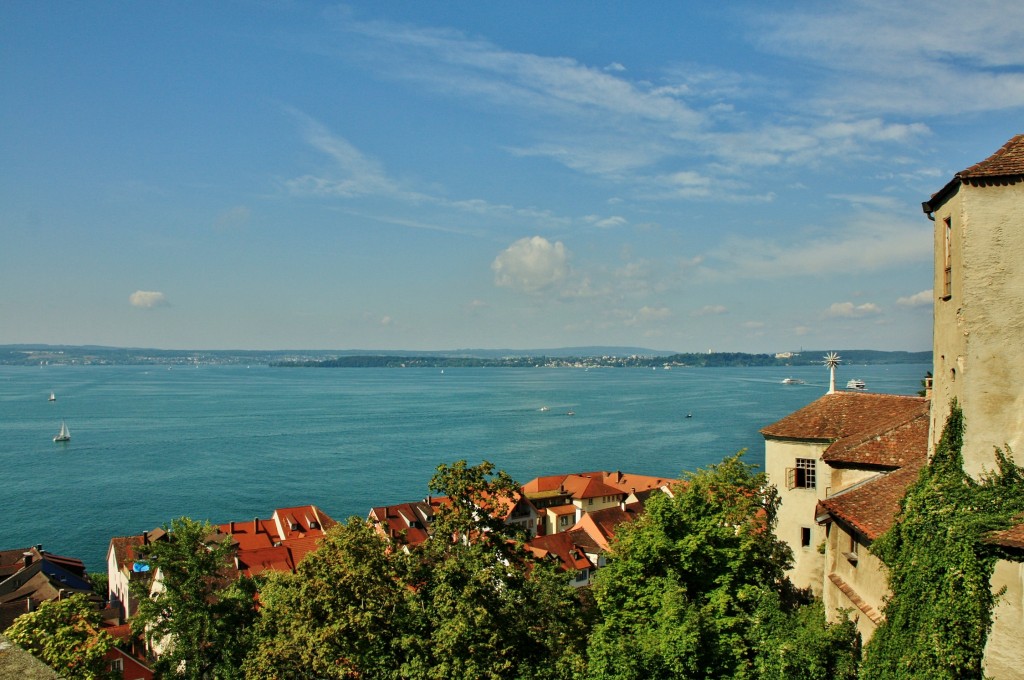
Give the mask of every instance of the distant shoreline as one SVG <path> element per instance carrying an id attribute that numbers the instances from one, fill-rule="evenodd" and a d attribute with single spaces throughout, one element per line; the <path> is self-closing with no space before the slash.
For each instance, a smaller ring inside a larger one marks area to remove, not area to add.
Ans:
<path id="1" fill-rule="evenodd" d="M 827 350 L 810 350 L 799 353 L 762 354 L 730 352 L 673 353 L 635 348 L 609 347 L 566 348 L 557 350 L 500 350 L 472 349 L 435 352 L 295 350 L 258 351 L 254 350 L 171 350 L 82 346 L 0 345 L 0 365 L 27 366 L 54 365 L 261 365 L 289 368 L 519 368 L 539 367 L 562 368 L 655 368 L 808 366 L 821 364 L 821 359 Z M 932 363 L 932 351 L 917 352 L 866 350 L 837 350 L 845 364 L 885 364 Z"/>

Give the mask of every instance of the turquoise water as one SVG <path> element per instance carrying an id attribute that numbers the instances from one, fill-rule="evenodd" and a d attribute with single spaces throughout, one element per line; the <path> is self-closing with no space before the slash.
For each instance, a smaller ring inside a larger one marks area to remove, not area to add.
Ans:
<path id="1" fill-rule="evenodd" d="M 50 551 L 82 558 L 92 570 L 102 569 L 110 536 L 140 533 L 182 515 L 218 522 L 268 516 L 275 508 L 314 503 L 339 520 L 368 513 L 370 507 L 423 498 L 433 469 L 442 462 L 489 460 L 523 483 L 538 475 L 604 469 L 667 476 L 709 465 L 745 447 L 751 462 L 762 463 L 764 446 L 759 429 L 814 400 L 828 388 L 823 367 L 653 370 L 635 369 L 286 369 L 261 366 L 138 367 L 134 366 L 48 366 L 33 368 L 0 366 L 0 505 L 5 521 L 0 524 L 0 550 L 41 543 Z M 930 365 L 840 367 L 840 386 L 853 376 L 866 380 L 870 391 L 913 394 Z M 53 443 L 63 417 L 73 434 L 70 443 Z M 806 380 L 806 385 L 780 385 L 789 375 Z"/>

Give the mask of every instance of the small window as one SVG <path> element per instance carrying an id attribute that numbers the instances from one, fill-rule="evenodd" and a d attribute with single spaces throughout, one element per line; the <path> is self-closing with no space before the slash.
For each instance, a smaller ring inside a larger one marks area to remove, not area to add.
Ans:
<path id="1" fill-rule="evenodd" d="M 111 661 L 110 666 L 110 670 L 114 672 L 123 673 L 123 659 L 118 658 Z"/>
<path id="2" fill-rule="evenodd" d="M 588 501 L 588 505 L 593 505 L 593 498 L 589 498 Z"/>
<path id="3" fill-rule="evenodd" d="M 852 533 L 849 537 L 849 551 L 843 554 L 849 562 L 852 566 L 856 567 L 859 559 L 859 543 L 856 537 Z"/>
<path id="4" fill-rule="evenodd" d="M 944 259 L 942 299 L 947 300 L 951 298 L 952 260 L 952 222 L 950 217 L 946 217 L 944 221 L 945 228 L 944 231 Z"/>
<path id="5" fill-rule="evenodd" d="M 811 543 L 811 527 L 801 527 L 801 547 L 805 548 L 810 547 Z"/>
<path id="6" fill-rule="evenodd" d="M 798 458 L 795 461 L 795 467 L 786 469 L 787 477 L 787 488 L 791 489 L 796 488 L 803 488 L 812 489 L 816 488 L 816 462 L 814 459 Z"/>

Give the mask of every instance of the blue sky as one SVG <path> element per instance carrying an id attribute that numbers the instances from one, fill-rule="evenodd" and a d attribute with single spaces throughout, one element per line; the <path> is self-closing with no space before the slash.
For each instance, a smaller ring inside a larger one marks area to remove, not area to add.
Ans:
<path id="1" fill-rule="evenodd" d="M 695 3 L 445 3 L 139 2 L 61 3 L 9 1 L 0 6 L 0 341 L 179 348 L 544 348 L 583 345 L 628 345 L 675 351 L 780 351 L 807 348 L 929 349 L 931 345 L 931 226 L 919 205 L 953 176 L 1024 130 L 1024 3 Z"/>

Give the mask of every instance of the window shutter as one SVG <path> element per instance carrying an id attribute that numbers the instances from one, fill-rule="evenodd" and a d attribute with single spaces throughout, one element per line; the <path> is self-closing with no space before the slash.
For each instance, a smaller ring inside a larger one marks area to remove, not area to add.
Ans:
<path id="1" fill-rule="evenodd" d="M 796 487 L 797 483 L 797 472 L 796 468 L 786 468 L 786 479 L 787 489 L 792 489 Z"/>

